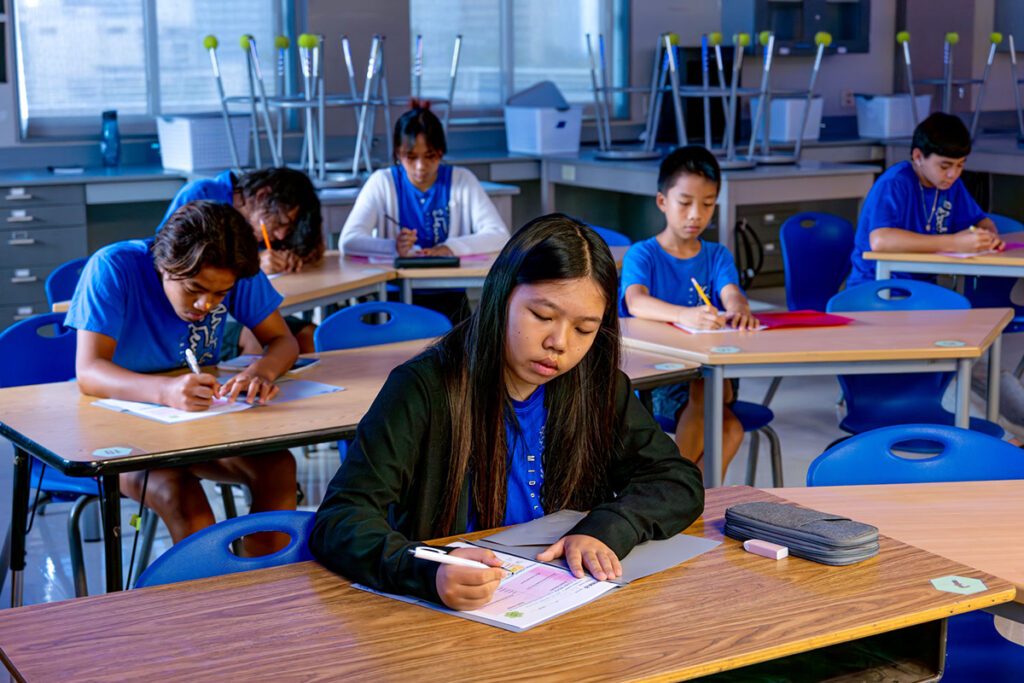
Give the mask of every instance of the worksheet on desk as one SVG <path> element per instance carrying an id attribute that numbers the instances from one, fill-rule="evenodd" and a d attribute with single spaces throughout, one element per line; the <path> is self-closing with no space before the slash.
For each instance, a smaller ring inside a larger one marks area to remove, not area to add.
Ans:
<path id="1" fill-rule="evenodd" d="M 352 584 L 356 588 L 516 632 L 526 630 L 556 616 L 566 613 L 621 587 L 615 583 L 598 581 L 589 576 L 578 579 L 567 570 L 500 552 L 494 552 L 508 574 L 500 583 L 490 602 L 477 610 L 457 611 L 417 598 L 380 592 L 359 584 Z M 468 544 L 456 542 L 451 547 L 473 547 Z"/>

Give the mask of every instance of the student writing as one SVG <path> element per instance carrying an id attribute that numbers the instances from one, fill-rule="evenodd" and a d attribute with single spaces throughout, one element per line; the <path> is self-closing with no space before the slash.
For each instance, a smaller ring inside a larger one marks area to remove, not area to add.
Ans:
<path id="1" fill-rule="evenodd" d="M 173 213 L 153 239 L 119 242 L 97 251 L 88 261 L 70 305 L 65 324 L 78 330 L 76 368 L 79 387 L 84 394 L 160 404 L 190 411 L 207 410 L 217 398 L 235 400 L 244 390 L 248 402 L 272 400 L 278 389 L 272 381 L 289 369 L 297 356 L 297 344 L 277 309 L 282 299 L 259 269 L 259 261 L 249 225 L 241 214 L 227 204 L 203 200 L 186 204 Z M 174 543 L 215 521 L 199 481 L 203 478 L 248 486 L 252 495 L 252 511 L 294 509 L 296 502 L 295 463 L 289 452 L 285 451 L 242 457 L 232 457 L 176 468 L 150 470 L 144 502 L 165 521 Z M 175 376 L 149 374 L 186 367 L 186 350 L 191 350 L 199 364 L 213 364 L 219 356 L 226 317 L 229 313 L 251 329 L 265 350 L 262 358 L 221 386 L 212 375 L 189 372 Z M 263 554 L 282 546 L 288 540 L 282 534 L 246 536 L 242 547 L 248 554 Z M 144 472 L 121 474 L 121 491 L 138 501 L 142 495 Z"/>
<path id="2" fill-rule="evenodd" d="M 353 446 L 328 488 L 309 541 L 311 550 L 328 568 L 378 589 L 415 595 L 458 609 L 473 609 L 487 603 L 504 573 L 500 570 L 441 565 L 416 559 L 407 551 L 425 539 L 526 521 L 565 508 L 590 511 L 572 531 L 538 556 L 542 561 L 564 556 L 575 575 L 606 579 L 621 575 L 620 561 L 638 542 L 668 537 L 687 527 L 703 510 L 703 491 L 697 467 L 683 459 L 630 389 L 629 381 L 620 370 L 615 265 L 607 245 L 593 231 L 573 219 L 557 214 L 537 218 L 518 231 L 504 247 L 485 280 L 480 306 L 471 316 L 421 355 L 394 370 L 359 427 Z M 489 550 L 460 548 L 452 553 L 496 567 L 500 564 Z"/>
<path id="3" fill-rule="evenodd" d="M 731 254 L 725 246 L 699 239 L 713 216 L 721 181 L 720 170 L 714 156 L 703 147 L 694 145 L 674 150 L 660 165 L 656 203 L 665 217 L 665 227 L 657 235 L 632 245 L 623 259 L 620 308 L 623 315 L 681 324 L 698 329 L 719 329 L 726 325 L 743 330 L 756 328 L 758 324 L 740 287 L 738 273 Z M 679 452 L 703 468 L 704 432 L 704 380 L 689 383 L 660 387 L 653 392 L 654 412 L 677 420 L 676 435 Z M 726 407 L 723 422 L 723 474 L 738 449 L 743 437 L 742 425 L 728 407 L 735 397 L 735 386 L 730 383 L 725 386 Z M 695 281 L 711 299 L 710 304 L 703 301 Z"/>
<path id="4" fill-rule="evenodd" d="M 447 150 L 444 130 L 438 118 L 428 109 L 414 102 L 414 108 L 404 113 L 396 123 L 393 136 L 396 163 L 391 168 L 378 170 L 371 175 L 360 192 L 340 236 L 340 249 L 347 254 L 378 254 L 387 252 L 401 256 L 417 253 L 421 255 L 463 255 L 499 251 L 509 237 L 508 230 L 480 183 L 469 170 L 444 164 L 443 157 Z"/>
<path id="5" fill-rule="evenodd" d="M 189 181 L 178 191 L 168 208 L 161 225 L 182 205 L 195 200 L 204 199 L 230 204 L 240 212 L 248 223 L 258 246 L 260 269 L 268 275 L 300 271 L 304 265 L 315 265 L 322 260 L 325 248 L 322 230 L 321 204 L 311 181 L 303 172 L 288 167 L 259 169 L 238 175 L 227 170 L 212 178 Z M 261 353 L 252 335 L 231 323 L 227 335 L 224 357 L 232 357 L 240 353 Z M 316 326 L 297 317 L 290 316 L 284 319 L 299 343 L 302 354 L 315 351 L 313 337 Z M 265 248 L 264 230 L 271 248 Z"/>
<path id="6" fill-rule="evenodd" d="M 865 251 L 896 252 L 949 252 L 970 253 L 1004 248 L 996 227 L 968 192 L 960 178 L 971 144 L 969 131 L 957 116 L 936 112 L 916 126 L 912 140 L 911 160 L 894 164 L 878 178 L 867 195 L 859 217 L 851 259 L 852 269 L 847 281 L 847 287 L 875 279 L 875 262 L 862 258 Z M 893 273 L 893 277 L 909 277 L 934 280 L 934 276 Z"/>

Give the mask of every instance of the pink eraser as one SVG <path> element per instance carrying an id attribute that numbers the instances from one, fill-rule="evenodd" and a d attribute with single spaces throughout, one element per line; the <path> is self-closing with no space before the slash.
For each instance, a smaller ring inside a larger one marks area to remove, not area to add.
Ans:
<path id="1" fill-rule="evenodd" d="M 752 553 L 773 559 L 778 560 L 788 556 L 788 548 L 784 546 L 761 540 L 755 539 L 744 540 L 743 546 L 745 550 Z"/>

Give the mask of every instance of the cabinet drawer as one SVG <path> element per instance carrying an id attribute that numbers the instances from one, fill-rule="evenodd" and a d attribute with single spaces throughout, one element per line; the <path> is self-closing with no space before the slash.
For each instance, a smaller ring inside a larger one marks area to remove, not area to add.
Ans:
<path id="1" fill-rule="evenodd" d="M 46 299 L 45 290 L 45 281 L 48 274 L 56 267 L 52 264 L 43 266 L 8 268 L 0 268 L 0 304 L 19 304 L 35 302 Z"/>
<path id="2" fill-rule="evenodd" d="M 0 209 L 0 230 L 13 230 L 26 228 L 43 227 L 84 226 L 86 221 L 86 209 L 84 204 L 69 204 L 65 205 L 8 206 Z"/>
<path id="3" fill-rule="evenodd" d="M 46 204 L 85 204 L 85 194 L 84 185 L 78 184 L 69 184 L 67 185 L 32 185 L 0 187 L 0 210 L 11 208 L 34 206 Z"/>
<path id="4" fill-rule="evenodd" d="M 75 228 L 65 228 L 0 230 L 0 268 L 23 268 L 63 263 L 72 259 L 87 256 L 86 233 L 84 226 Z"/>
<path id="5" fill-rule="evenodd" d="M 49 308 L 45 300 L 26 304 L 0 304 L 0 330 L 5 329 L 16 322 L 37 315 L 49 312 Z"/>

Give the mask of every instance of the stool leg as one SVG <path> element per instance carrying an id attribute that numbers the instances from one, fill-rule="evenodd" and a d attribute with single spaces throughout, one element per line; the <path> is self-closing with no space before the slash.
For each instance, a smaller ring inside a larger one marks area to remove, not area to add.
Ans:
<path id="1" fill-rule="evenodd" d="M 82 597 L 88 595 L 83 548 L 83 542 L 80 525 L 83 512 L 89 504 L 98 500 L 97 496 L 83 495 L 76 500 L 69 515 L 67 526 L 69 545 L 69 551 L 73 582 L 76 597 Z"/>
<path id="2" fill-rule="evenodd" d="M 749 486 L 754 486 L 756 475 L 757 463 L 759 455 L 759 435 L 758 431 L 749 432 L 750 440 L 750 446 L 748 458 L 747 473 L 747 479 L 746 484 Z"/>
<path id="3" fill-rule="evenodd" d="M 783 478 L 783 473 L 780 442 L 777 433 L 769 426 L 767 425 L 760 430 L 765 434 L 769 442 L 771 459 L 772 459 L 772 469 L 773 487 L 784 487 Z"/>

